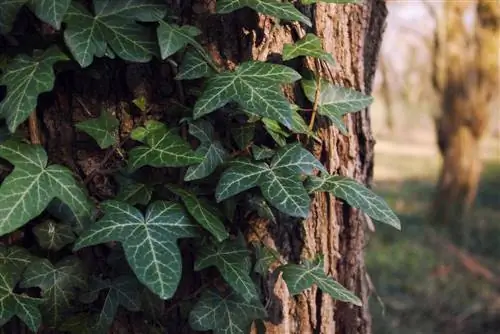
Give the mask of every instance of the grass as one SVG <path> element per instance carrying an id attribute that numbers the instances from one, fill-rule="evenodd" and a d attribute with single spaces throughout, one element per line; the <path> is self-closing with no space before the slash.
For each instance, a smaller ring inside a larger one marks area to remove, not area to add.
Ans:
<path id="1" fill-rule="evenodd" d="M 376 145 L 374 190 L 383 196 L 402 219 L 403 232 L 394 231 L 385 226 L 378 225 L 376 233 L 371 235 L 366 250 L 366 259 L 368 271 L 376 291 L 371 300 L 374 334 L 500 333 L 500 284 L 492 281 L 500 278 L 500 160 L 494 151 L 485 165 L 475 207 L 466 226 L 450 226 L 438 229 L 426 220 L 432 198 L 440 161 L 432 142 L 417 143 L 385 140 Z M 469 267 L 459 255 L 464 253 L 471 255 L 474 261 L 491 271 L 494 279 L 489 281 Z M 460 251 L 451 251 L 450 246 Z"/>

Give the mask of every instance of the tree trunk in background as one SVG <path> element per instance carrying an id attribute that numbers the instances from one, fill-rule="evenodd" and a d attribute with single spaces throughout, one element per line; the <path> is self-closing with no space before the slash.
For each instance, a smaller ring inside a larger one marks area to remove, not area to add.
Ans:
<path id="1" fill-rule="evenodd" d="M 498 87 L 497 77 L 498 49 L 498 7 L 494 1 L 478 0 L 478 18 L 475 34 L 475 40 L 468 34 L 464 21 L 464 13 L 471 2 L 450 1 L 444 3 L 444 17 L 440 26 L 439 39 L 436 45 L 434 83 L 441 95 L 442 114 L 436 120 L 438 145 L 443 159 L 443 164 L 438 183 L 434 209 L 434 218 L 436 222 L 451 223 L 461 220 L 471 207 L 476 195 L 481 169 L 480 141 L 487 128 L 489 116 L 489 104 L 492 94 Z"/>
<path id="2" fill-rule="evenodd" d="M 291 297 L 281 279 L 262 283 L 269 290 L 270 319 L 266 323 L 267 333 L 325 333 L 371 333 L 363 257 L 363 247 L 365 220 L 363 215 L 327 194 L 316 194 L 313 202 L 311 218 L 303 222 L 280 221 L 275 225 L 263 220 L 251 222 L 255 227 L 246 235 L 249 240 L 257 236 L 279 251 L 285 260 L 297 261 L 320 254 L 324 255 L 325 271 L 362 298 L 365 306 L 361 308 L 343 303 L 336 303 L 327 295 L 314 288 L 296 297 Z M 86 136 L 74 130 L 73 123 L 92 117 L 97 117 L 103 107 L 116 112 L 121 124 L 121 136 L 127 135 L 142 116 L 130 113 L 132 99 L 144 95 L 150 103 L 153 118 L 168 119 L 169 115 L 178 112 L 178 104 L 189 103 L 189 83 L 173 81 L 175 74 L 171 64 L 156 61 L 146 64 L 127 64 L 118 60 L 113 61 L 99 60 L 91 69 L 65 73 L 58 78 L 54 92 L 39 107 L 40 126 L 51 161 L 64 164 L 85 180 L 95 168 L 113 170 L 123 158 L 116 152 L 105 166 L 99 166 L 107 152 L 95 149 Z M 333 54 L 337 61 L 337 66 L 323 65 L 319 70 L 325 78 L 337 84 L 354 88 L 370 94 L 387 11 L 383 0 L 367 0 L 361 5 L 318 4 L 305 7 L 314 25 L 312 31 L 323 39 L 325 49 Z M 248 59 L 275 60 L 285 43 L 290 43 L 305 35 L 306 31 L 297 24 L 284 24 L 273 29 L 274 21 L 245 8 L 231 15 L 215 16 L 215 0 L 184 1 L 168 1 L 172 12 L 182 18 L 182 24 L 197 24 L 204 32 L 204 44 L 217 62 L 230 68 Z M 350 135 L 345 137 L 325 119 L 319 118 L 317 129 L 320 142 L 313 142 L 309 146 L 331 172 L 351 176 L 364 183 L 371 183 L 374 141 L 372 137 L 368 110 L 345 117 Z M 198 290 L 200 282 L 186 279 L 193 273 L 187 273 L 172 301 L 168 301 L 161 321 L 169 333 L 191 333 L 184 309 L 178 305 Z M 142 316 L 120 312 L 114 326 L 113 333 L 150 333 Z M 115 187 L 109 173 L 102 173 L 91 178 L 87 184 L 92 195 L 99 200 L 111 197 Z M 306 100 L 298 86 L 287 92 L 290 98 L 304 105 Z M 295 61 L 296 69 L 315 68 L 315 63 Z M 192 262 L 186 266 L 192 268 Z"/>
<path id="3" fill-rule="evenodd" d="M 390 87 L 389 82 L 389 70 L 387 62 L 384 58 L 381 58 L 379 64 L 379 71 L 381 78 L 380 93 L 383 99 L 386 108 L 385 115 L 385 124 L 387 128 L 389 134 L 394 134 L 394 117 L 393 106 Z"/>

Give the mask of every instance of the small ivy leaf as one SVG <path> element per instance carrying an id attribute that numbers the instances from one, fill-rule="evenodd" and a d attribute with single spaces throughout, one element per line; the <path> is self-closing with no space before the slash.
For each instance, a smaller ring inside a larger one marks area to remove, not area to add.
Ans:
<path id="1" fill-rule="evenodd" d="M 195 37 L 201 34 L 201 31 L 196 27 L 187 25 L 179 26 L 175 24 L 169 24 L 164 21 L 160 21 L 160 23 L 157 29 L 158 42 L 160 47 L 161 53 L 161 58 L 164 59 L 174 54 L 189 44 L 194 45 L 198 45 L 200 49 L 202 47 L 196 42 Z"/>
<path id="2" fill-rule="evenodd" d="M 321 40 L 317 36 L 313 34 L 309 33 L 303 38 L 294 44 L 285 44 L 283 48 L 283 61 L 289 60 L 301 56 L 307 56 L 317 58 L 328 62 L 335 66 L 335 61 L 332 55 L 323 49 Z"/>
<path id="3" fill-rule="evenodd" d="M 145 96 L 141 96 L 137 98 L 136 98 L 133 100 L 132 101 L 133 104 L 143 112 L 146 112 L 148 103 Z"/>
<path id="4" fill-rule="evenodd" d="M 195 221 L 214 236 L 218 242 L 220 242 L 228 238 L 229 234 L 226 230 L 220 214 L 215 207 L 210 206 L 206 203 L 202 201 L 194 194 L 179 187 L 169 186 L 168 189 L 181 198 L 189 214 L 193 217 Z"/>
<path id="5" fill-rule="evenodd" d="M 199 271 L 212 266 L 215 266 L 228 284 L 232 287 L 234 291 L 242 296 L 247 301 L 255 300 L 259 298 L 255 285 L 249 274 L 251 269 L 251 263 L 248 249 L 238 240 L 233 241 L 229 240 L 217 245 L 211 244 L 201 249 L 197 255 L 195 266 L 195 270 Z"/>
<path id="6" fill-rule="evenodd" d="M 165 124 L 155 120 L 148 120 L 150 121 L 146 121 L 144 126 L 138 127 L 132 130 L 131 134 L 131 138 L 134 140 L 144 143 L 146 142 L 146 138 L 154 132 L 157 131 L 165 131 Z"/>
<path id="7" fill-rule="evenodd" d="M 263 160 L 265 160 L 273 157 L 276 152 L 273 150 L 269 148 L 264 146 L 260 147 L 256 145 L 252 145 L 252 154 L 254 159 L 258 161 Z"/>
<path id="8" fill-rule="evenodd" d="M 14 246 L 10 246 L 0 245 L 0 266 L 9 266 L 22 273 L 22 271 L 36 258 L 28 252 L 25 248 Z"/>
<path id="9" fill-rule="evenodd" d="M 194 237 L 198 236 L 196 225 L 192 224 L 187 215 L 180 205 L 174 203 L 159 201 L 152 203 L 147 209 L 145 216 L 136 208 L 126 203 L 115 201 L 107 201 L 103 203 L 104 216 L 87 230 L 83 234 L 75 244 L 74 250 L 107 242 L 114 241 L 121 242 L 124 249 L 127 260 L 138 279 L 162 299 L 168 299 L 172 297 L 179 283 L 182 270 L 181 265 L 181 255 L 177 243 L 177 239 Z"/>
<path id="10" fill-rule="evenodd" d="M 136 62 L 147 62 L 152 59 L 152 55 L 157 53 L 157 46 L 149 29 L 136 23 L 134 19 L 155 17 L 159 14 L 154 7 L 148 6 L 149 1 L 123 1 L 97 0 L 94 4 L 94 14 L 89 12 L 85 7 L 78 3 L 72 2 L 63 21 L 68 25 L 64 32 L 65 42 L 76 61 L 83 67 L 87 67 L 92 63 L 94 56 L 99 57 L 109 54 L 108 47 L 110 47 L 113 53 L 125 60 Z M 128 7 L 132 2 L 137 5 Z"/>
<path id="11" fill-rule="evenodd" d="M 255 123 L 247 123 L 231 128 L 231 133 L 234 140 L 239 149 L 242 150 L 246 149 L 254 140 L 256 128 Z"/>
<path id="12" fill-rule="evenodd" d="M 352 3 L 357 4 L 361 2 L 361 0 L 301 0 L 301 3 L 305 5 L 307 5 L 317 3 L 321 1 L 321 2 L 337 4 L 347 4 Z"/>
<path id="13" fill-rule="evenodd" d="M 74 233 L 79 234 L 87 227 L 89 226 L 92 221 L 94 212 L 90 213 L 91 212 L 87 213 L 75 215 L 72 211 L 70 207 L 63 202 L 57 198 L 52 200 L 47 208 L 48 212 L 59 221 L 69 224 L 72 228 Z"/>
<path id="14" fill-rule="evenodd" d="M 39 19 L 49 24 L 54 28 L 58 30 L 60 29 L 63 18 L 67 11 L 72 0 L 29 0 L 28 5 Z"/>
<path id="15" fill-rule="evenodd" d="M 373 98 L 352 89 L 334 85 L 325 80 L 321 80 L 320 85 L 320 90 L 318 102 L 318 113 L 329 118 L 341 131 L 344 135 L 348 134 L 342 119 L 345 114 L 350 113 L 357 112 L 367 107 L 373 102 Z M 302 80 L 301 83 L 304 91 L 307 97 L 311 102 L 315 101 L 317 85 L 315 80 Z"/>
<path id="16" fill-rule="evenodd" d="M 139 289 L 139 285 L 135 277 L 129 276 L 119 276 L 112 281 L 106 280 L 106 281 L 96 278 L 92 278 L 89 286 L 89 290 L 80 296 L 80 300 L 85 303 L 91 303 L 95 301 L 102 290 L 107 290 L 105 295 L 103 307 L 96 321 L 92 327 L 96 329 L 97 332 L 107 333 L 112 324 L 116 314 L 120 305 L 133 312 L 137 312 L 141 309 L 141 305 Z"/>
<path id="17" fill-rule="evenodd" d="M 217 185 L 215 195 L 217 202 L 220 202 L 258 185 L 262 176 L 270 170 L 267 164 L 261 162 L 255 163 L 247 159 L 238 159 L 231 161 L 230 167 L 224 171 Z"/>
<path id="18" fill-rule="evenodd" d="M 205 178 L 214 172 L 219 165 L 223 164 L 228 157 L 228 154 L 220 142 L 213 139 L 213 134 L 214 130 L 212 125 L 206 121 L 198 121 L 200 122 L 190 123 L 189 128 L 189 133 L 199 139 L 201 143 L 195 153 L 205 158 L 201 164 L 190 166 L 186 172 L 184 180 L 189 181 Z"/>
<path id="19" fill-rule="evenodd" d="M 67 245 L 75 241 L 76 237 L 72 230 L 71 226 L 64 224 L 58 224 L 51 220 L 47 220 L 33 228 L 33 232 L 40 246 L 44 249 L 58 251 Z"/>
<path id="20" fill-rule="evenodd" d="M 162 19 L 166 15 L 167 7 L 163 1 L 159 0 L 125 0 L 121 1 L 107 0 L 94 0 L 95 8 L 98 13 L 103 16 L 117 15 L 143 22 L 156 22 Z"/>
<path id="21" fill-rule="evenodd" d="M 42 299 L 32 298 L 24 294 L 20 294 L 14 293 L 14 289 L 21 277 L 22 269 L 6 264 L 0 264 L 0 298 L 1 302 L 0 307 L 0 327 L 3 327 L 12 317 L 16 316 L 26 324 L 30 330 L 36 333 L 42 322 L 42 317 L 38 307 L 43 301 Z"/>
<path id="22" fill-rule="evenodd" d="M 42 292 L 43 302 L 41 310 L 44 318 L 44 322 L 52 327 L 59 325 L 64 319 L 66 315 L 70 314 L 73 307 L 73 303 L 76 296 L 77 289 L 85 289 L 87 284 L 87 275 L 80 260 L 74 256 L 70 256 L 58 262 L 55 266 L 49 261 L 45 259 L 41 259 L 33 262 L 27 267 L 23 275 L 23 279 L 19 285 L 23 288 L 39 287 Z"/>
<path id="23" fill-rule="evenodd" d="M 264 174 L 260 186 L 263 196 L 276 208 L 282 212 L 294 217 L 306 218 L 308 215 L 311 201 L 301 181 L 298 176 L 279 172 L 270 171 L 269 173 Z"/>
<path id="24" fill-rule="evenodd" d="M 306 183 L 309 192 L 323 191 L 332 193 L 336 197 L 343 199 L 351 206 L 361 210 L 374 220 L 390 225 L 399 230 L 401 229 L 401 224 L 399 219 L 380 196 L 377 195 L 360 183 L 353 179 L 347 177 L 337 176 L 328 176 L 324 177 L 310 177 Z"/>
<path id="25" fill-rule="evenodd" d="M 233 293 L 224 297 L 220 296 L 217 292 L 210 290 L 203 293 L 198 302 L 189 314 L 189 322 L 192 328 L 197 331 L 206 331 L 213 330 L 213 334 L 245 334 L 250 332 L 250 327 L 252 322 L 257 319 L 261 319 L 266 316 L 266 312 L 261 303 L 257 299 L 250 302 L 245 301 L 241 296 Z"/>
<path id="26" fill-rule="evenodd" d="M 250 195 L 248 199 L 248 201 L 249 209 L 254 210 L 256 211 L 259 217 L 265 218 L 269 220 L 274 223 L 276 223 L 276 219 L 274 215 L 272 210 L 265 199 L 260 196 L 256 195 Z"/>
<path id="27" fill-rule="evenodd" d="M 283 130 L 279 123 L 273 120 L 266 118 L 262 118 L 262 121 L 264 125 L 265 129 L 268 133 L 279 146 L 285 146 L 287 143 L 286 138 L 289 137 L 289 133 L 287 131 Z M 292 115 L 292 124 L 293 122 L 293 113 Z"/>
<path id="28" fill-rule="evenodd" d="M 192 49 L 188 49 L 184 56 L 179 69 L 179 72 L 175 78 L 177 80 L 191 80 L 201 78 L 214 76 L 215 72 L 200 54 L 198 51 Z"/>
<path id="29" fill-rule="evenodd" d="M 314 283 L 324 292 L 329 294 L 333 298 L 337 300 L 351 303 L 358 306 L 362 305 L 361 301 L 355 294 L 348 290 L 332 278 L 327 276 L 324 271 L 324 264 L 322 260 L 314 262 L 306 261 L 302 265 L 288 264 L 280 267 L 276 270 L 282 271 L 283 279 L 286 283 L 289 291 L 291 295 L 296 295 L 311 287 Z"/>
<path id="30" fill-rule="evenodd" d="M 203 162 L 203 157 L 193 151 L 187 142 L 186 142 L 171 129 L 167 129 L 165 125 L 160 126 L 156 125 L 152 125 L 150 130 L 146 128 L 145 140 L 146 146 L 140 146 L 133 149 L 129 152 L 129 171 L 132 172 L 139 168 L 147 165 L 158 168 L 163 167 L 181 167 L 201 163 Z"/>
<path id="31" fill-rule="evenodd" d="M 291 144 L 284 147 L 279 150 L 272 160 L 270 166 L 276 172 L 280 172 L 292 174 L 297 174 L 302 173 L 311 175 L 315 168 L 322 172 L 327 173 L 327 171 L 320 161 L 317 160 L 309 151 L 305 149 L 299 144 Z"/>
<path id="32" fill-rule="evenodd" d="M 269 16 L 273 16 L 280 19 L 291 21 L 298 21 L 303 23 L 310 27 L 312 26 L 310 19 L 295 8 L 292 3 L 264 0 L 219 0 L 217 3 L 217 13 L 223 14 L 231 12 L 244 7 L 248 7 L 258 12 Z"/>
<path id="33" fill-rule="evenodd" d="M 28 0 L 0 0 L 0 34 L 6 34 L 10 32 L 13 24 L 16 18 L 17 14 L 21 8 Z"/>
<path id="34" fill-rule="evenodd" d="M 4 85 L 8 88 L 6 96 L 0 104 L 0 117 L 5 118 L 10 132 L 13 133 L 20 124 L 25 121 L 28 117 L 36 108 L 38 95 L 45 92 L 51 91 L 53 88 L 55 77 L 53 70 L 53 65 L 58 62 L 69 59 L 55 47 L 51 47 L 40 54 L 30 57 L 23 55 L 19 55 L 9 63 L 0 79 L 0 85 Z"/>
<path id="35" fill-rule="evenodd" d="M 7 160 L 15 166 L 13 171 L 5 179 L 0 187 L 0 235 L 4 235 L 15 230 L 40 214 L 46 208 L 53 198 L 57 197 L 70 207 L 75 216 L 83 217 L 92 215 L 93 206 L 82 188 L 77 184 L 70 171 L 63 166 L 55 165 L 47 166 L 47 155 L 42 146 L 25 144 L 10 140 L 0 144 L 0 157 Z"/>
<path id="36" fill-rule="evenodd" d="M 146 205 L 150 202 L 153 192 L 153 187 L 136 181 L 128 177 L 121 176 L 116 178 L 119 184 L 119 190 L 115 200 L 119 201 L 126 202 L 131 205 L 138 205 L 136 204 Z"/>
<path id="37" fill-rule="evenodd" d="M 293 116 L 292 125 L 291 130 L 295 133 L 301 134 L 305 134 L 311 137 L 316 138 L 318 138 L 316 134 L 310 130 L 303 117 L 299 114 L 298 110 L 299 109 L 292 105 L 292 109 L 294 109 Z"/>
<path id="38" fill-rule="evenodd" d="M 279 121 L 286 126 L 291 126 L 292 120 L 292 112 L 290 104 L 283 94 L 280 88 L 280 84 L 293 83 L 302 77 L 297 72 L 290 68 L 285 66 L 255 61 L 250 61 L 241 64 L 234 72 L 226 71 L 208 79 L 204 91 L 195 104 L 193 114 L 195 120 L 204 115 L 209 114 L 230 102 L 236 102 L 244 109 L 253 114 L 258 115 Z"/>
<path id="39" fill-rule="evenodd" d="M 77 123 L 75 126 L 77 129 L 86 133 L 92 137 L 98 144 L 101 149 L 105 149 L 116 144 L 117 142 L 117 132 L 119 125 L 118 119 L 114 116 L 108 112 L 103 111 L 98 118 L 85 121 Z"/>
<path id="40" fill-rule="evenodd" d="M 255 245 L 256 256 L 257 260 L 254 266 L 254 271 L 264 276 L 268 274 L 270 269 L 272 265 L 280 259 L 280 254 L 275 250 L 265 246 L 259 245 Z"/>

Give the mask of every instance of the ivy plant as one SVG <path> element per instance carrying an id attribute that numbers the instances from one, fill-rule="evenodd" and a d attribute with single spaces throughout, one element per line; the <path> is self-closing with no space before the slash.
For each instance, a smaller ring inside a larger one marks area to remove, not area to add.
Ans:
<path id="1" fill-rule="evenodd" d="M 165 302 L 182 304 L 182 316 L 194 330 L 218 333 L 248 333 L 253 322 L 266 320 L 266 296 L 258 282 L 272 273 L 281 273 L 291 295 L 300 294 L 314 285 L 334 299 L 361 306 L 361 300 L 324 271 L 322 256 L 294 262 L 257 240 L 250 245 L 244 236 L 254 214 L 274 224 L 302 224 L 310 215 L 312 193 L 325 192 L 376 221 L 400 228 L 400 220 L 382 199 L 355 179 L 330 173 L 308 149 L 310 141 L 317 139 L 315 124 L 316 117 L 325 117 L 344 135 L 349 134 L 343 116 L 367 108 L 373 98 L 351 88 L 332 84 L 318 73 L 300 72 L 287 65 L 306 56 L 333 66 L 336 59 L 322 48 L 322 39 L 311 32 L 312 21 L 290 1 L 244 0 L 217 0 L 216 11 L 220 16 L 245 8 L 273 17 L 277 25 L 296 21 L 310 32 L 283 47 L 281 61 L 265 62 L 248 59 L 229 69 L 222 68 L 204 47 L 198 21 L 188 26 L 169 12 L 163 0 L 0 0 L 0 35 L 19 36 L 19 23 L 32 24 L 26 39 L 3 56 L 0 68 L 0 84 L 5 91 L 0 102 L 0 120 L 6 124 L 0 131 L 0 326 L 19 320 L 33 331 L 44 329 L 77 333 L 107 333 L 120 311 L 144 312 L 155 326 L 165 310 Z M 101 103 L 97 114 L 69 115 L 78 138 L 87 138 L 86 149 L 102 152 L 104 158 L 84 174 L 75 165 L 67 166 L 34 137 L 40 120 L 43 98 L 50 97 L 59 77 L 69 70 L 91 76 L 113 62 L 124 64 L 155 62 L 169 67 L 182 96 L 168 105 L 168 110 L 158 116 L 147 96 L 133 96 L 122 111 Z M 186 272 L 196 276 L 203 285 L 188 298 L 178 301 Z M 113 192 L 97 195 L 92 177 L 98 174 L 112 180 Z M 297 105 L 282 88 L 293 87 L 306 97 Z M 96 253 L 105 259 L 96 266 L 88 261 Z M 300 0 L 303 6 L 317 4 L 318 0 Z M 355 3 L 351 0 L 331 0 L 324 3 Z M 126 130 L 126 119 L 133 119 L 134 126 Z M 22 236 L 34 241 L 27 249 Z M 29 41 L 41 39 L 34 50 Z M 40 34 L 39 27 L 51 32 L 48 36 Z"/>

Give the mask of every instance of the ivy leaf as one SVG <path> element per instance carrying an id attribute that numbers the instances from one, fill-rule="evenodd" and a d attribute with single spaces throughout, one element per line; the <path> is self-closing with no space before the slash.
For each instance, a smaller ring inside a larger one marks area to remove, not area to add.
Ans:
<path id="1" fill-rule="evenodd" d="M 255 300 L 259 298 L 255 285 L 249 275 L 251 268 L 251 263 L 248 249 L 238 240 L 233 241 L 226 241 L 218 245 L 211 244 L 201 249 L 197 255 L 194 269 L 198 271 L 215 265 L 227 283 L 239 294 L 247 301 Z"/>
<path id="2" fill-rule="evenodd" d="M 93 209 L 92 204 L 80 186 L 76 183 L 70 171 L 63 166 L 55 165 L 47 166 L 47 156 L 42 146 L 25 144 L 10 140 L 0 144 L 0 157 L 5 159 L 15 166 L 13 172 L 8 175 L 0 186 L 0 235 L 4 235 L 13 231 L 22 226 L 32 219 L 41 214 L 53 198 L 57 197 L 70 207 L 75 216 L 90 216 Z"/>
<path id="3" fill-rule="evenodd" d="M 265 246 L 259 245 L 255 245 L 256 256 L 257 260 L 254 267 L 254 271 L 262 275 L 267 275 L 269 271 L 272 264 L 276 262 L 280 259 L 280 254 L 275 250 Z"/>
<path id="4" fill-rule="evenodd" d="M 307 182 L 306 186 L 310 192 L 324 191 L 332 193 L 336 197 L 343 199 L 351 206 L 361 210 L 376 221 L 388 224 L 399 230 L 401 229 L 401 224 L 399 219 L 389 207 L 383 199 L 355 180 L 347 177 L 329 175 L 325 177 L 310 177 Z"/>
<path id="5" fill-rule="evenodd" d="M 3 268 L 6 266 L 9 266 L 13 268 L 13 270 L 21 272 L 36 258 L 28 252 L 25 248 L 14 246 L 10 246 L 0 245 L 0 267 Z"/>
<path id="6" fill-rule="evenodd" d="M 239 149 L 242 150 L 246 149 L 250 145 L 254 139 L 255 135 L 255 127 L 256 129 L 255 123 L 246 123 L 241 125 L 231 128 L 231 133 L 234 140 Z"/>
<path id="7" fill-rule="evenodd" d="M 138 312 L 141 308 L 139 288 L 139 284 L 135 278 L 130 276 L 121 276 L 116 278 L 112 281 L 93 278 L 92 279 L 89 285 L 89 291 L 80 296 L 80 300 L 85 303 L 92 303 L 97 299 L 100 291 L 107 290 L 106 293 L 103 306 L 98 318 L 94 324 L 94 328 L 99 332 L 107 332 L 113 323 L 113 321 L 120 305 L 133 312 Z"/>
<path id="8" fill-rule="evenodd" d="M 94 56 L 99 57 L 109 54 L 108 47 L 110 47 L 113 53 L 125 60 L 135 62 L 148 62 L 156 52 L 156 44 L 150 30 L 146 27 L 137 24 L 134 20 L 143 20 L 148 21 L 159 20 L 157 7 L 150 5 L 155 2 L 134 0 L 124 1 L 96 0 L 94 4 L 94 14 L 89 12 L 85 7 L 76 2 L 72 2 L 64 19 L 67 26 L 64 33 L 64 39 L 74 58 L 83 67 L 87 67 L 92 63 Z"/>
<path id="9" fill-rule="evenodd" d="M 325 80 L 321 80 L 320 85 L 320 91 L 318 101 L 318 113 L 329 118 L 339 129 L 343 134 L 347 135 L 347 130 L 343 122 L 342 118 L 345 114 L 359 111 L 367 107 L 373 102 L 373 98 L 352 89 L 334 85 Z M 307 97 L 311 102 L 315 101 L 317 85 L 315 80 L 302 80 L 301 83 L 304 91 Z"/>
<path id="10" fill-rule="evenodd" d="M 277 145 L 281 146 L 285 146 L 287 143 L 286 138 L 289 137 L 289 133 L 287 131 L 283 130 L 279 123 L 271 119 L 267 118 L 262 118 L 262 121 L 267 132 L 273 139 Z M 293 112 L 292 114 L 292 127 L 293 125 Z"/>
<path id="11" fill-rule="evenodd" d="M 310 27 L 312 26 L 310 19 L 299 11 L 290 3 L 270 0 L 219 0 L 217 3 L 217 13 L 223 14 L 231 12 L 244 7 L 248 7 L 251 8 L 257 12 L 267 15 L 290 21 L 298 21 L 303 23 Z"/>
<path id="12" fill-rule="evenodd" d="M 21 277 L 22 269 L 6 264 L 0 264 L 0 297 L 1 301 L 0 306 L 0 327 L 3 327 L 12 317 L 16 316 L 24 322 L 32 332 L 37 332 L 41 324 L 41 315 L 38 306 L 43 302 L 42 299 L 32 298 L 24 294 L 20 294 L 14 293 L 14 288 Z"/>
<path id="13" fill-rule="evenodd" d="M 198 236 L 197 229 L 179 204 L 161 201 L 154 202 L 147 208 L 145 216 L 137 209 L 126 203 L 115 201 L 107 201 L 103 203 L 104 216 L 84 233 L 75 244 L 75 251 L 84 247 L 112 241 L 121 242 L 128 262 L 138 279 L 161 298 L 166 299 L 171 298 L 177 288 L 181 274 L 181 256 L 177 243 L 177 239 Z"/>
<path id="14" fill-rule="evenodd" d="M 307 56 L 317 58 L 328 62 L 335 66 L 335 61 L 332 55 L 323 49 L 321 40 L 317 36 L 313 34 L 309 33 L 303 38 L 294 44 L 285 44 L 283 48 L 283 60 L 288 60 L 293 59 L 300 56 Z"/>
<path id="15" fill-rule="evenodd" d="M 3 74 L 0 78 L 0 85 L 4 85 L 8 88 L 6 96 L 0 104 L 0 117 L 5 118 L 10 132 L 13 133 L 20 124 L 25 121 L 28 117 L 36 108 L 38 95 L 52 90 L 55 78 L 53 70 L 53 65 L 59 61 L 67 60 L 67 57 L 54 46 L 40 53 L 38 51 L 32 58 L 25 55 L 17 55 L 7 66 Z"/>
<path id="16" fill-rule="evenodd" d="M 142 183 L 137 182 L 129 177 L 121 176 L 116 178 L 119 184 L 119 190 L 117 195 L 115 199 L 118 201 L 126 202 L 132 205 L 138 205 L 136 204 L 146 205 L 150 202 L 153 192 L 153 187 Z"/>
<path id="17" fill-rule="evenodd" d="M 188 168 L 184 180 L 189 181 L 205 178 L 214 172 L 218 166 L 222 164 L 227 159 L 228 154 L 220 142 L 216 140 L 214 140 L 213 135 L 214 130 L 212 125 L 206 121 L 198 121 L 200 122 L 190 123 L 189 128 L 189 133 L 200 140 L 200 145 L 196 151 L 196 154 L 204 157 L 203 162 L 197 165 L 193 165 Z"/>
<path id="18" fill-rule="evenodd" d="M 134 171 L 141 167 L 148 165 L 154 167 L 179 167 L 202 163 L 204 158 L 193 151 L 187 142 L 186 142 L 171 129 L 167 129 L 164 124 L 160 127 L 152 128 L 149 132 L 145 134 L 145 142 L 147 146 L 140 146 L 133 149 L 129 152 L 129 172 Z"/>
<path id="19" fill-rule="evenodd" d="M 191 80 L 205 77 L 209 77 L 215 74 L 214 70 L 210 66 L 200 54 L 199 52 L 192 49 L 188 49 L 184 56 L 179 69 L 179 72 L 175 78 L 178 80 Z"/>
<path id="20" fill-rule="evenodd" d="M 324 172 L 326 171 L 320 162 L 308 151 L 303 148 L 298 144 L 292 144 L 279 149 L 269 165 L 262 162 L 253 162 L 245 159 L 233 161 L 231 165 L 222 175 L 216 188 L 216 198 L 218 202 L 256 186 L 260 187 L 263 195 L 275 208 L 291 216 L 306 218 L 309 212 L 310 199 L 299 177 L 301 173 L 311 174 L 315 168 Z"/>
<path id="21" fill-rule="evenodd" d="M 131 138 L 134 140 L 144 143 L 146 142 L 146 138 L 156 131 L 165 131 L 166 127 L 164 123 L 154 120 L 149 120 L 145 122 L 144 126 L 137 127 L 132 130 L 131 134 Z"/>
<path id="22" fill-rule="evenodd" d="M 264 146 L 260 147 L 256 145 L 252 145 L 252 154 L 254 159 L 258 161 L 261 160 L 265 160 L 273 157 L 275 153 L 275 151 L 269 148 Z"/>
<path id="23" fill-rule="evenodd" d="M 64 319 L 66 315 L 71 314 L 76 293 L 78 288 L 85 288 L 87 283 L 87 275 L 80 260 L 74 256 L 70 256 L 58 262 L 55 266 L 49 261 L 45 259 L 41 259 L 33 262 L 26 268 L 20 286 L 24 288 L 39 287 L 42 292 L 43 302 L 42 313 L 44 318 L 44 322 L 54 327 L 61 323 Z"/>
<path id="24" fill-rule="evenodd" d="M 67 11 L 72 0 L 30 0 L 28 4 L 38 18 L 43 21 L 49 24 L 54 28 L 58 30 L 60 29 L 63 18 Z"/>
<path id="25" fill-rule="evenodd" d="M 250 302 L 245 301 L 241 296 L 233 293 L 222 298 L 216 291 L 208 290 L 202 294 L 201 298 L 192 310 L 189 316 L 189 322 L 192 328 L 197 331 L 206 331 L 213 330 L 213 334 L 244 334 L 249 333 L 251 324 L 254 320 L 263 318 L 267 315 L 265 310 L 258 300 L 253 300 Z"/>
<path id="26" fill-rule="evenodd" d="M 305 5 L 313 4 L 316 3 L 320 2 L 338 4 L 346 4 L 353 3 L 355 4 L 360 3 L 361 0 L 301 0 L 301 3 Z"/>
<path id="27" fill-rule="evenodd" d="M 248 199 L 248 201 L 249 209 L 254 210 L 256 211 L 259 216 L 260 217 L 265 218 L 269 220 L 274 223 L 276 223 L 276 219 L 274 215 L 272 210 L 265 199 L 260 196 L 256 195 L 250 195 Z"/>
<path id="28" fill-rule="evenodd" d="M 187 25 L 179 26 L 175 24 L 169 24 L 164 21 L 160 21 L 160 23 L 157 29 L 158 42 L 160 47 L 161 53 L 161 58 L 164 59 L 174 54 L 189 44 L 194 45 L 199 45 L 194 38 L 202 33 L 197 27 Z"/>
<path id="29" fill-rule="evenodd" d="M 169 186 L 168 189 L 180 197 L 189 213 L 196 221 L 200 225 L 214 236 L 218 242 L 228 239 L 229 235 L 225 228 L 224 224 L 220 217 L 221 216 L 218 212 L 217 209 L 200 200 L 196 195 L 179 187 Z"/>
<path id="30" fill-rule="evenodd" d="M 105 149 L 116 144 L 117 142 L 117 132 L 119 125 L 119 121 L 112 114 L 103 111 L 98 118 L 85 121 L 77 123 L 75 126 L 77 129 L 86 133 L 92 137 L 98 144 L 101 149 Z"/>
<path id="31" fill-rule="evenodd" d="M 286 282 L 288 289 L 291 295 L 296 295 L 316 284 L 323 292 L 328 293 L 333 299 L 351 303 L 358 306 L 362 305 L 361 301 L 357 296 L 337 282 L 332 278 L 327 276 L 324 271 L 324 264 L 322 260 L 314 262 L 306 261 L 303 265 L 289 264 L 279 267 L 278 270 L 282 272 L 284 281 Z"/>
<path id="32" fill-rule="evenodd" d="M 286 126 L 290 127 L 292 122 L 292 112 L 290 104 L 283 94 L 280 88 L 280 84 L 293 83 L 302 77 L 297 72 L 290 68 L 285 66 L 255 61 L 250 61 L 241 64 L 234 72 L 226 71 L 208 79 L 206 85 L 205 89 L 195 104 L 193 114 L 195 119 L 210 113 L 232 101 L 237 103 L 244 109 L 253 114 L 273 119 L 280 122 Z"/>
<path id="33" fill-rule="evenodd" d="M 18 12 L 21 8 L 28 0 L 0 0 L 0 34 L 6 34 L 11 31 L 14 22 L 16 18 Z"/>
<path id="34" fill-rule="evenodd" d="M 83 214 L 74 214 L 69 206 L 57 198 L 54 198 L 50 203 L 47 209 L 49 213 L 60 221 L 70 225 L 72 228 L 74 233 L 79 234 L 87 227 L 88 227 L 94 218 L 93 213 Z"/>
<path id="35" fill-rule="evenodd" d="M 72 230 L 71 226 L 64 224 L 58 224 L 51 220 L 47 220 L 33 228 L 33 232 L 40 246 L 44 249 L 58 251 L 67 245 L 75 241 L 76 237 Z"/>

